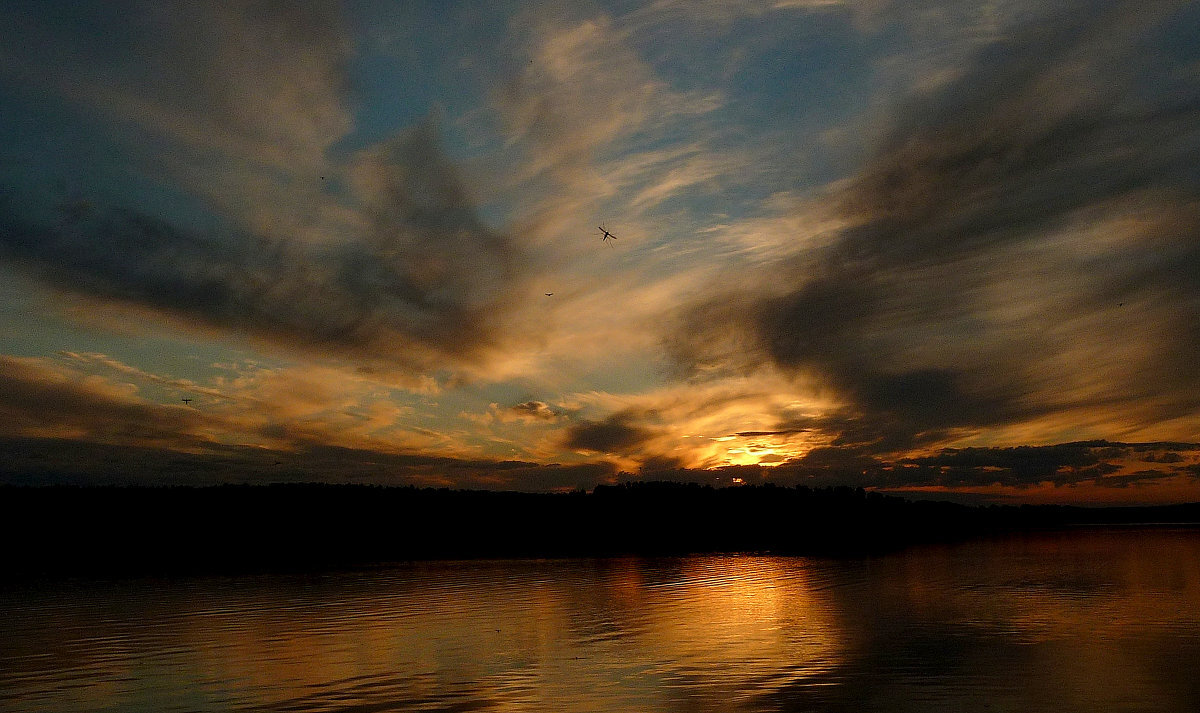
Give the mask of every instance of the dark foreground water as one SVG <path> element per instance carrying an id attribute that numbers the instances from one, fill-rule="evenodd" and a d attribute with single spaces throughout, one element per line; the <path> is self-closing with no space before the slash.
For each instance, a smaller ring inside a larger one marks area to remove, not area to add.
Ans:
<path id="1" fill-rule="evenodd" d="M 841 560 L 747 556 L 702 556 L 681 558 L 420 563 L 352 573 L 27 584 L 0 590 L 0 711 L 334 711 L 361 713 L 392 711 L 1106 711 L 1200 712 L 1200 530 L 1130 528 L 1035 535 L 910 550 L 887 556 Z"/>

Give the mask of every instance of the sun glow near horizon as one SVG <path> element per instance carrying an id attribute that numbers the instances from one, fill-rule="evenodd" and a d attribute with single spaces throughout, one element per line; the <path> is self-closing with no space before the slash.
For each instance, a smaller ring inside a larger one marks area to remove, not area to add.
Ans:
<path id="1" fill-rule="evenodd" d="M 715 481 L 726 468 L 784 481 L 1088 502 L 1200 498 L 1200 385 L 1196 240 L 1200 233 L 1200 180 L 1187 167 L 1200 129 L 1200 103 L 1181 70 L 1200 61 L 1198 4 L 1022 0 L 984 9 L 941 3 L 696 3 L 686 15 L 671 3 L 280 4 L 263 13 L 234 0 L 150 12 L 138 5 L 5 3 L 0 22 L 37 42 L 0 48 L 0 146 L 0 433 L 4 482 L 212 482 L 222 462 L 248 482 L 304 479 L 542 490 L 585 488 L 626 475 Z"/>

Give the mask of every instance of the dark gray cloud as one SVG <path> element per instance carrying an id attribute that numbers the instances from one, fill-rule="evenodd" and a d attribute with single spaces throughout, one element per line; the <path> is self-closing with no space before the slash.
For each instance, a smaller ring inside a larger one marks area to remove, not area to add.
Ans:
<path id="1" fill-rule="evenodd" d="M 1102 482 L 1106 487 L 1119 488 L 1141 487 L 1153 485 L 1176 476 L 1175 473 L 1147 469 L 1125 474 L 1105 476 Z"/>
<path id="2" fill-rule="evenodd" d="M 0 484 L 25 485 L 176 485 L 203 486 L 236 483 L 256 484 L 321 482 L 542 492 L 592 487 L 615 480 L 616 468 L 604 462 L 571 465 L 460 459 L 308 445 L 288 451 L 207 442 L 202 448 L 185 453 L 165 446 L 100 443 L 86 440 L 0 436 Z"/>
<path id="3" fill-rule="evenodd" d="M 1006 448 L 981 448 L 947 449 L 935 456 L 904 460 L 904 465 L 931 466 L 960 471 L 995 469 L 1009 472 L 1018 480 L 1027 482 L 1033 479 L 1048 479 L 1062 468 L 1083 468 L 1095 465 L 1101 460 L 1094 444 L 1081 443 L 1050 446 L 1025 446 Z"/>
<path id="4" fill-rule="evenodd" d="M 125 398 L 111 389 L 102 388 L 78 375 L 74 377 L 47 370 L 29 361 L 0 355 L 0 435 L 51 434 L 110 442 L 168 444 L 181 448 L 193 447 L 204 442 L 195 433 L 208 423 L 204 415 L 192 409 L 165 407 Z"/>
<path id="5" fill-rule="evenodd" d="M 876 454 L 902 454 L 917 448 L 928 447 L 955 435 L 953 429 L 946 427 L 932 427 L 896 410 L 867 412 L 844 409 L 833 409 L 822 415 L 789 418 L 778 423 L 776 430 L 782 433 L 806 432 L 828 436 L 829 446 Z"/>
<path id="6" fill-rule="evenodd" d="M 898 463 L 896 473 L 908 485 L 917 483 L 943 486 L 998 485 L 1022 487 L 1043 483 L 1062 485 L 1094 479 L 1120 472 L 1120 466 L 1107 461 L 1104 457 L 1115 458 L 1125 449 L 1109 448 L 1107 443 L 1085 443 L 1045 446 L 1024 446 L 1008 448 L 982 448 L 946 449 L 934 456 L 905 459 Z"/>
<path id="7" fill-rule="evenodd" d="M 517 249 L 508 237 L 485 226 L 476 216 L 454 167 L 440 155 L 432 127 L 420 126 L 357 159 L 370 190 L 364 210 L 367 220 L 360 232 L 319 244 L 235 232 L 202 232 L 183 228 L 166 220 L 123 208 L 98 208 L 62 215 L 49 222 L 23 217 L 12 200 L 0 212 L 0 257 L 32 272 L 60 290 L 146 307 L 203 326 L 261 337 L 293 347 L 352 354 L 415 365 L 446 359 L 469 360 L 495 339 L 510 281 L 517 277 Z"/>
<path id="8" fill-rule="evenodd" d="M 1143 456 L 1141 460 L 1148 463 L 1161 463 L 1170 464 L 1184 462 L 1184 457 L 1177 453 L 1173 452 L 1167 452 L 1160 454 L 1149 453 Z"/>
<path id="9" fill-rule="evenodd" d="M 0 47 L 0 90 L 10 119 L 5 128 L 3 156 L 13 161 L 19 183 L 39 182 L 42 191 L 59 182 L 85 193 L 136 195 L 137 200 L 155 204 L 179 199 L 159 189 L 181 186 L 209 207 L 258 225 L 272 212 L 272 220 L 294 230 L 320 211 L 320 175 L 329 173 L 332 146 L 351 131 L 349 64 L 354 47 L 342 21 L 340 4 L 325 1 L 223 0 L 201 3 L 147 3 L 133 0 L 48 6 L 44 3 L 17 1 L 0 6 L 0 22 L 25 40 Z"/>
<path id="10" fill-rule="evenodd" d="M 743 290 L 706 300 L 687 311 L 670 347 L 699 374 L 770 364 L 817 379 L 848 403 L 829 427 L 865 431 L 849 439 L 898 446 L 961 428 L 982 428 L 1091 404 L 1150 421 L 1196 410 L 1200 371 L 1191 355 L 1200 344 L 1200 172 L 1194 159 L 1200 149 L 1200 91 L 1192 80 L 1200 46 L 1182 37 L 1200 30 L 1200 10 L 1193 3 L 1062 3 L 1029 25 L 1010 27 L 939 88 L 916 92 L 896 107 L 866 161 L 828 196 L 848 224 L 829 245 L 778 263 L 757 281 L 763 291 Z M 1124 231 L 1112 245 L 1096 244 L 1114 231 Z M 1091 364 L 1079 363 L 1075 353 L 1095 355 Z M 1063 373 L 1075 381 L 1070 395 Z"/>
<path id="11" fill-rule="evenodd" d="M 440 151 L 438 130 L 428 121 L 366 146 L 354 133 L 351 62 L 355 49 L 336 2 L 225 1 L 161 6 L 139 2 L 76 5 L 50 13 L 42 3 L 20 3 L 0 9 L 0 17 L 31 38 L 21 48 L 0 49 L 0 99 L 17 117 L 0 166 L 0 259 L 21 266 L 59 290 L 136 305 L 196 326 L 258 337 L 282 345 L 420 367 L 470 362 L 496 341 L 521 260 L 513 240 L 482 222 L 457 167 Z M 55 191 L 71 195 L 70 207 L 57 209 Z M 21 98 L 35 95 L 42 108 L 32 114 Z"/>
<path id="12" fill-rule="evenodd" d="M 808 428 L 801 427 L 797 428 L 791 428 L 775 430 L 755 431 L 746 431 L 738 432 L 733 435 L 740 437 L 755 437 L 779 435 L 792 435 L 805 432 L 809 430 Z"/>
<path id="13" fill-rule="evenodd" d="M 564 440 L 564 447 L 603 453 L 625 455 L 632 455 L 641 451 L 641 447 L 654 436 L 654 431 L 635 423 L 640 419 L 626 412 L 620 412 L 600 421 L 580 421 L 567 429 Z"/>
<path id="14" fill-rule="evenodd" d="M 1022 488 L 1046 483 L 1059 486 L 1090 482 L 1105 487 L 1125 487 L 1133 484 L 1168 479 L 1179 475 L 1180 467 L 1173 464 L 1188 461 L 1178 451 L 1200 454 L 1200 444 L 1168 443 L 1126 443 L 1103 441 L 1082 441 L 1044 446 L 949 448 L 928 456 L 898 459 L 877 473 L 881 483 L 893 483 L 900 487 L 926 485 L 953 487 L 997 485 Z M 1129 466 L 1150 462 L 1161 462 L 1165 467 L 1125 472 Z"/>

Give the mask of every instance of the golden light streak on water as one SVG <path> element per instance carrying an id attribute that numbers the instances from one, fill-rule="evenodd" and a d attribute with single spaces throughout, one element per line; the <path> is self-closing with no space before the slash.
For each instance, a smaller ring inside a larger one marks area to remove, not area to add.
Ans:
<path id="1" fill-rule="evenodd" d="M 886 556 L 837 560 L 740 555 L 644 559 L 434 562 L 341 573 L 107 581 L 24 582 L 0 590 L 0 709 L 36 713 L 90 711 L 311 711 L 335 713 L 434 710 L 547 711 L 924 711 L 1003 710 L 1040 711 L 1151 710 L 1172 713 L 1200 709 L 1193 664 L 1200 656 L 1200 530 L 1124 529 L 1043 534 L 914 549 Z"/>

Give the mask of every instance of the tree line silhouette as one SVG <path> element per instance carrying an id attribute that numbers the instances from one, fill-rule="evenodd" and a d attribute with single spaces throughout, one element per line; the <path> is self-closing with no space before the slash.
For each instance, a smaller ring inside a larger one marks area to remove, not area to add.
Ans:
<path id="1" fill-rule="evenodd" d="M 871 554 L 910 545 L 1039 528 L 1057 528 L 1087 524 L 1200 522 L 1200 504 L 1122 508 L 1092 508 L 1053 506 L 969 506 L 945 502 L 915 501 L 847 487 L 813 488 L 764 485 L 721 488 L 671 482 L 631 483 L 597 486 L 593 491 L 553 494 L 323 484 L 233 485 L 210 487 L 0 487 L 0 533 L 5 539 L 1 576 L 290 569 L 307 570 L 415 559 L 651 555 L 720 552 L 759 552 L 836 556 Z"/>

